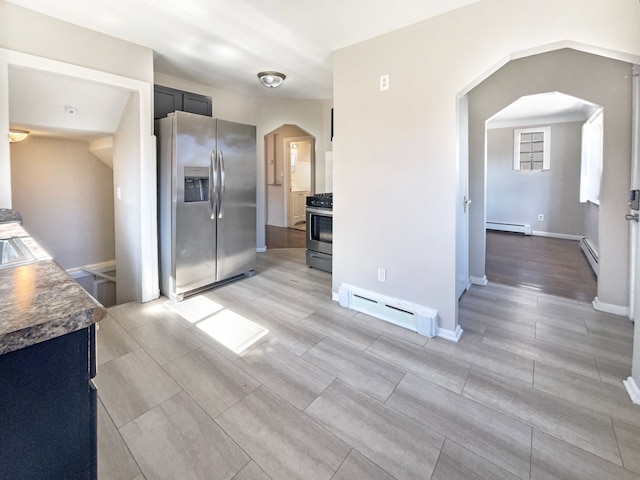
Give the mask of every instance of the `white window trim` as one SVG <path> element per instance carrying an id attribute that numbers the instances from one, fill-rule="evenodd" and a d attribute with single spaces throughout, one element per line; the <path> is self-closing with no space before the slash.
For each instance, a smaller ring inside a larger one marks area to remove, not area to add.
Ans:
<path id="1" fill-rule="evenodd" d="M 550 169 L 550 153 L 551 131 L 551 127 L 547 126 L 548 127 L 539 127 L 520 129 L 514 129 L 514 146 L 513 169 L 519 171 L 535 172 L 541 170 L 521 170 L 520 165 L 520 156 L 521 134 L 527 133 L 542 132 L 544 136 L 543 157 L 543 166 L 542 171 Z"/>
<path id="2" fill-rule="evenodd" d="M 602 173 L 603 155 L 603 109 L 599 108 L 585 123 L 582 128 L 582 147 L 581 170 L 580 193 L 580 203 L 590 202 L 599 206 L 600 186 Z"/>

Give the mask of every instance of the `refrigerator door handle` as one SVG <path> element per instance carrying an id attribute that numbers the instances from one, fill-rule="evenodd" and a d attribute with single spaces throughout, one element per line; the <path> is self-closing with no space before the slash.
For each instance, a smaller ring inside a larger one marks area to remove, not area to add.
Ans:
<path id="1" fill-rule="evenodd" d="M 212 149 L 210 160 L 210 169 L 211 167 L 210 182 L 209 202 L 210 210 L 210 219 L 215 220 L 217 213 L 218 203 L 217 199 L 218 193 L 217 185 L 218 181 L 218 171 L 217 166 L 216 151 Z"/>
<path id="2" fill-rule="evenodd" d="M 225 186 L 225 171 L 224 158 L 222 150 L 218 150 L 218 155 L 220 163 L 220 175 L 221 183 L 219 194 L 220 201 L 219 202 L 219 210 L 218 217 L 222 219 L 223 213 L 224 200 Z"/>

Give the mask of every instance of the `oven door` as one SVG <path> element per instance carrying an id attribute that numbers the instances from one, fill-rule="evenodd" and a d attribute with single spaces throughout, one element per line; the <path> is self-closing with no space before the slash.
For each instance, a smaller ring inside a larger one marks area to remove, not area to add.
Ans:
<path id="1" fill-rule="evenodd" d="M 330 255 L 332 254 L 332 210 L 323 208 L 307 207 L 306 212 L 306 234 L 307 232 L 306 245 L 306 249 Z"/>

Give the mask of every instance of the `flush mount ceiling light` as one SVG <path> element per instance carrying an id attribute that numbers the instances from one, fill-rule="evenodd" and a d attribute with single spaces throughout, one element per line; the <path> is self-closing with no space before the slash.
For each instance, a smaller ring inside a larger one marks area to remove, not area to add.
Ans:
<path id="1" fill-rule="evenodd" d="M 15 129 L 10 129 L 9 133 L 9 137 L 10 143 L 16 143 L 22 141 L 26 139 L 29 133 L 28 131 Z"/>
<path id="2" fill-rule="evenodd" d="M 274 71 L 264 71 L 257 74 L 260 81 L 265 87 L 274 88 L 279 87 L 283 82 L 286 77 L 283 73 L 278 72 Z"/>

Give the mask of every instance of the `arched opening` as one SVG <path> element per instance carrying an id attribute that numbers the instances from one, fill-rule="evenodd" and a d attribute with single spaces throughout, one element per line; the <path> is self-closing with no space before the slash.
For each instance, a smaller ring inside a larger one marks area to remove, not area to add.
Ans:
<path id="1" fill-rule="evenodd" d="M 266 134 L 264 138 L 266 193 L 266 208 L 267 248 L 269 248 L 270 238 L 274 238 L 270 233 L 278 232 L 279 237 L 292 239 L 283 243 L 278 242 L 278 246 L 287 246 L 304 247 L 305 214 L 306 196 L 315 193 L 316 175 L 316 138 L 308 132 L 296 125 L 285 124 Z M 293 233 L 286 230 L 297 230 Z"/>
<path id="2" fill-rule="evenodd" d="M 487 278 L 491 281 L 588 302 L 596 297 L 596 277 L 598 269 L 598 212 L 602 157 L 602 129 L 593 128 L 602 118 L 602 106 L 557 91 L 521 96 L 486 121 L 486 261 Z M 583 245 L 585 256 L 577 246 L 579 241 Z"/>
<path id="3" fill-rule="evenodd" d="M 608 304 L 614 310 L 628 305 L 628 280 L 629 246 L 628 225 L 624 220 L 627 200 L 620 195 L 627 190 L 631 166 L 631 114 L 631 63 L 566 48 L 510 61 L 468 92 L 469 195 L 474 202 L 469 219 L 469 264 L 471 282 L 478 283 L 485 281 L 486 243 L 485 231 L 488 218 L 487 168 L 485 153 L 488 145 L 485 122 L 502 109 L 522 96 L 557 91 L 603 106 L 606 112 L 604 119 L 604 153 L 602 193 L 596 216 L 599 225 L 598 244 L 602 254 L 599 270 L 598 295 L 595 299 L 596 304 Z M 519 200 L 510 198 L 500 200 L 504 203 Z"/>

